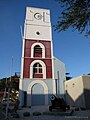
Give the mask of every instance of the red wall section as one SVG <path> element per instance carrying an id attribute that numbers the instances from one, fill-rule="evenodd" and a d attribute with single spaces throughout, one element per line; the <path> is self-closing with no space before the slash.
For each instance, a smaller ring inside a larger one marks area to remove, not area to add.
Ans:
<path id="1" fill-rule="evenodd" d="M 50 59 L 44 59 L 43 61 L 46 65 L 46 78 L 52 78 L 52 60 Z"/>
<path id="2" fill-rule="evenodd" d="M 24 74 L 23 77 L 26 78 L 30 78 L 30 65 L 32 61 L 37 60 L 37 59 L 29 58 L 25 58 L 24 61 L 24 72 L 23 70 Z M 40 60 L 41 60 L 45 63 L 46 67 L 46 78 L 48 79 L 52 78 L 52 60 L 50 59 L 38 59 Z"/>
<path id="3" fill-rule="evenodd" d="M 34 78 L 43 78 L 43 74 L 34 74 Z"/>
<path id="4" fill-rule="evenodd" d="M 33 40 L 25 40 L 24 55 L 24 66 L 22 67 L 24 67 L 23 71 L 24 69 L 23 73 L 23 77 L 26 78 L 30 78 L 30 65 L 32 61 L 37 60 L 41 60 L 45 63 L 46 67 L 46 77 L 47 79 L 52 78 L 52 66 L 51 51 L 51 42 L 50 41 L 46 41 L 42 40 L 43 41 L 39 40 L 41 41 Z M 45 47 L 45 59 L 40 58 L 42 57 L 36 58 L 31 58 L 31 46 L 35 43 L 37 43 L 35 42 L 42 43 Z M 38 75 L 40 76 L 37 75 L 37 77 L 41 78 L 40 77 L 42 76 Z"/>
<path id="5" fill-rule="evenodd" d="M 31 48 L 32 44 L 37 43 L 35 42 L 42 43 L 45 47 L 45 58 L 51 58 L 51 42 L 49 41 L 43 41 L 39 40 L 41 41 L 33 40 L 25 40 L 25 46 L 24 50 L 25 48 L 24 57 L 31 57 Z"/>

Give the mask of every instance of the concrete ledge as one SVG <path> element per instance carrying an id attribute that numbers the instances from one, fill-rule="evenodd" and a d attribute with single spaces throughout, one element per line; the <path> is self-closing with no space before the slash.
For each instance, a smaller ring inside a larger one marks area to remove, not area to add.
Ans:
<path id="1" fill-rule="evenodd" d="M 55 115 L 66 116 L 70 116 L 75 112 L 73 110 L 69 110 L 65 112 L 61 111 L 55 111 L 49 112 L 51 111 L 45 112 L 43 112 L 43 115 Z"/>

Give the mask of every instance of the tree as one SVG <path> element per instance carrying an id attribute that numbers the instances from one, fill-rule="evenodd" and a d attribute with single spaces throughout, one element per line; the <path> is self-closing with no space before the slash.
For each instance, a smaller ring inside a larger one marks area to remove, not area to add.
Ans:
<path id="1" fill-rule="evenodd" d="M 7 84 L 6 82 L 6 78 L 4 78 L 0 79 L 0 92 L 4 92 L 6 87 L 8 88 L 9 84 L 10 85 L 12 90 L 17 91 L 19 90 L 19 80 L 20 76 L 16 76 L 18 75 L 16 73 L 15 75 L 11 77 L 11 84 L 10 81 L 10 77 L 7 78 Z"/>
<path id="2" fill-rule="evenodd" d="M 68 80 L 72 79 L 72 77 L 68 75 L 70 75 L 70 73 L 66 73 L 66 80 Z"/>
<path id="3" fill-rule="evenodd" d="M 59 2 L 60 6 L 61 8 L 62 6 L 61 16 L 60 14 L 59 20 L 58 20 L 56 25 L 55 26 L 55 30 L 60 31 L 58 32 L 63 31 L 64 31 L 69 28 L 71 27 L 74 29 L 72 30 L 77 30 L 81 33 L 84 33 L 84 35 L 89 36 L 90 34 L 90 0 L 55 0 Z"/>

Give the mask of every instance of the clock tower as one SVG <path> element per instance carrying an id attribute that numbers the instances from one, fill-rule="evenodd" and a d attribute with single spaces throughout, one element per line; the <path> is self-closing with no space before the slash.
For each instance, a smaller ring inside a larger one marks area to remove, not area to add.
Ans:
<path id="1" fill-rule="evenodd" d="M 52 37 L 51 30 L 50 15 L 50 11 L 45 9 L 33 8 L 27 7 L 26 14 L 25 26 L 24 31 L 24 44 L 23 53 L 22 60 L 23 58 L 22 67 L 22 72 L 21 74 L 22 78 L 27 78 L 31 79 L 35 78 L 52 79 L 54 77 L 53 74 L 53 63 L 52 58 L 53 54 L 52 47 Z"/>
<path id="2" fill-rule="evenodd" d="M 26 11 L 26 15 L 24 27 L 24 31 L 23 42 L 22 51 L 21 70 L 21 76 L 19 84 L 19 97 L 21 106 L 26 105 L 24 106 L 41 105 L 48 105 L 50 100 L 50 96 L 53 94 L 56 94 L 56 82 L 54 76 L 54 67 L 53 56 L 52 37 L 52 31 L 50 19 L 50 10 L 46 9 L 42 9 L 38 8 L 27 7 Z"/>

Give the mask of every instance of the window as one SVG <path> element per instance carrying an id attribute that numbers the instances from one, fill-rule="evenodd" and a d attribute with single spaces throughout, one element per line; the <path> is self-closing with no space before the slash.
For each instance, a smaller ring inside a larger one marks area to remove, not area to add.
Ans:
<path id="1" fill-rule="evenodd" d="M 42 48 L 38 45 L 37 44 L 34 48 L 34 57 L 42 57 Z"/>
<path id="2" fill-rule="evenodd" d="M 42 74 L 42 65 L 38 63 L 35 63 L 33 67 L 33 74 Z"/>
<path id="3" fill-rule="evenodd" d="M 37 31 L 36 34 L 39 35 L 40 35 L 40 32 Z"/>
<path id="4" fill-rule="evenodd" d="M 45 58 L 45 47 L 42 43 L 38 42 L 40 43 L 36 42 L 33 44 L 32 43 L 31 50 L 31 58 L 37 57 L 38 58 Z"/>
<path id="5" fill-rule="evenodd" d="M 46 79 L 46 67 L 45 63 L 41 60 L 34 60 L 30 65 L 30 76 L 31 80 L 33 78 L 41 78 Z"/>

